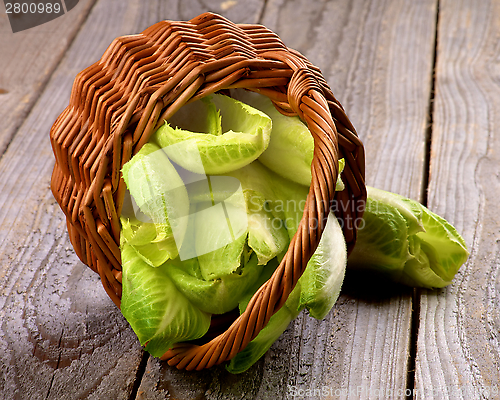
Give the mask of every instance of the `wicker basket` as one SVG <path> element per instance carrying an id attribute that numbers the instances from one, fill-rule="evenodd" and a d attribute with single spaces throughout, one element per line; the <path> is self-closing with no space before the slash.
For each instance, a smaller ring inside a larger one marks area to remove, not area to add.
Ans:
<path id="1" fill-rule="evenodd" d="M 272 277 L 256 292 L 243 315 L 213 316 L 211 329 L 201 342 L 177 344 L 162 357 L 171 365 L 190 370 L 207 368 L 232 358 L 254 338 L 286 300 L 318 244 L 329 212 L 335 201 L 335 211 L 341 223 L 349 250 L 353 247 L 356 237 L 355 221 L 363 212 L 366 195 L 364 180 L 364 148 L 342 107 L 333 95 L 320 71 L 299 53 L 286 47 L 275 33 L 259 25 L 235 24 L 216 14 L 205 13 L 187 22 L 161 21 L 140 34 L 116 38 L 99 61 L 78 74 L 74 82 L 69 105 L 58 118 L 51 129 L 50 136 L 56 160 L 51 185 L 53 193 L 66 216 L 70 240 L 79 258 L 100 275 L 105 290 L 119 308 L 121 295 L 120 226 L 119 218 L 126 188 L 120 172 L 123 165 L 147 142 L 154 131 L 185 104 L 212 93 L 233 88 L 245 88 L 268 96 L 284 115 L 297 115 L 307 124 L 315 143 L 312 171 L 313 177 L 299 229 L 291 241 L 288 252 Z M 334 192 L 339 160 L 342 156 L 347 161 L 343 175 L 347 190 Z"/>

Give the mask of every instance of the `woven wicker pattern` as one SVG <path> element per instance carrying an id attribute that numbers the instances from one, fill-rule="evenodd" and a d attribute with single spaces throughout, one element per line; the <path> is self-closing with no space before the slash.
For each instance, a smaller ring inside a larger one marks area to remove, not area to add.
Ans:
<path id="1" fill-rule="evenodd" d="M 355 244 L 356 230 L 353 221 L 361 216 L 366 196 L 364 181 L 364 152 L 362 144 L 342 107 L 333 95 L 320 71 L 298 52 L 287 48 L 273 32 L 260 25 L 237 25 L 218 15 L 207 13 L 187 22 L 163 21 L 152 26 L 140 34 L 116 38 L 99 61 L 76 76 L 69 104 L 53 125 L 50 135 L 56 160 L 51 183 L 53 193 L 66 216 L 69 235 L 73 246 L 80 259 L 100 275 L 104 288 L 118 307 L 121 296 L 120 225 L 119 218 L 126 188 L 120 172 L 123 165 L 147 142 L 154 131 L 186 103 L 215 92 L 233 88 L 246 88 L 268 96 L 279 110 L 286 115 L 298 115 L 308 125 L 315 142 L 311 184 L 300 226 L 282 262 L 272 277 L 253 297 L 245 312 L 235 319 L 224 316 L 213 318 L 213 325 L 204 342 L 179 344 L 164 355 L 169 364 L 186 369 L 207 368 L 230 359 L 247 345 L 267 323 L 269 319 L 285 302 L 318 244 L 330 209 L 334 209 L 342 224 L 349 249 Z M 334 192 L 339 158 L 346 158 L 346 167 L 342 175 L 347 190 Z"/>

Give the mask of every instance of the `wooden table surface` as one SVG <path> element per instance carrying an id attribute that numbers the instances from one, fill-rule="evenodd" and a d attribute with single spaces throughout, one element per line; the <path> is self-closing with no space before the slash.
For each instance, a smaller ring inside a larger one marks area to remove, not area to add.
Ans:
<path id="1" fill-rule="evenodd" d="M 500 399 L 500 54 L 500 0 L 154 0 L 139 1 L 81 0 L 71 12 L 48 23 L 13 35 L 2 4 L 0 18 L 0 399 L 384 399 L 411 398 L 420 399 Z M 435 291 L 415 290 L 348 274 L 341 297 L 331 313 L 320 322 L 303 313 L 255 366 L 241 375 L 229 375 L 222 366 L 203 372 L 178 372 L 143 352 L 131 328 L 105 293 L 97 276 L 77 259 L 69 241 L 63 215 L 50 191 L 50 178 L 54 161 L 49 141 L 49 128 L 68 102 L 73 79 L 77 73 L 97 60 L 115 37 L 139 32 L 161 19 L 187 20 L 205 11 L 215 11 L 236 22 L 261 23 L 278 33 L 287 46 L 299 50 L 321 69 L 332 90 L 344 106 L 366 147 L 367 184 L 417 199 L 453 223 L 465 239 L 472 255 L 448 288 Z"/>

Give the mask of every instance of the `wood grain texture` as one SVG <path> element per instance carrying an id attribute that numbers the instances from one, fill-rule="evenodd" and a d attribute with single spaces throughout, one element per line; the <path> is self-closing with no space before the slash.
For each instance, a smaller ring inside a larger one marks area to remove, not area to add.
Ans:
<path id="1" fill-rule="evenodd" d="M 170 0 L 161 2 L 158 11 L 158 16 L 160 19 L 183 20 L 189 20 L 196 16 L 205 12 L 213 12 L 221 15 L 236 23 L 256 23 L 263 10 L 265 0 L 248 0 L 244 1 L 232 0 Z"/>
<path id="2" fill-rule="evenodd" d="M 70 44 L 95 1 L 96 0 L 82 0 L 76 7 L 66 14 L 45 24 L 20 32 L 12 33 L 7 15 L 3 3 L 0 7 L 0 47 L 1 51 L 0 64 L 0 119 L 2 123 L 0 129 L 0 155 L 2 153 L 39 96 L 51 74 L 58 64 Z"/>
<path id="3" fill-rule="evenodd" d="M 436 77 L 436 90 L 429 186 L 429 207 L 450 221 L 464 237 L 471 253 L 469 260 L 458 273 L 453 285 L 440 293 L 423 292 L 418 343 L 416 378 L 417 398 L 428 399 L 485 399 L 500 398 L 500 309 L 499 305 L 500 273 L 500 244 L 498 201 L 500 194 L 500 138 L 498 134 L 500 117 L 500 2 L 484 0 L 476 2 L 441 0 L 440 4 Z"/>

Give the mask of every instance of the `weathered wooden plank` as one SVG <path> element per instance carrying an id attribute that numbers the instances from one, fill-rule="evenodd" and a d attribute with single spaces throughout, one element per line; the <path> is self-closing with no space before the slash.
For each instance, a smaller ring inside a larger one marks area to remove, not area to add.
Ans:
<path id="1" fill-rule="evenodd" d="M 14 34 L 13 35 L 3 3 L 0 8 L 0 47 L 1 51 L 0 64 L 0 119 L 2 123 L 0 131 L 0 153 L 1 155 L 24 118 L 32 107 L 51 74 L 60 61 L 95 1 L 96 0 L 82 0 L 78 5 L 66 14 L 45 24 Z"/>
<path id="2" fill-rule="evenodd" d="M 499 167 L 500 139 L 495 131 L 500 123 L 500 83 L 499 79 L 500 41 L 500 2 L 484 0 L 475 2 L 441 0 L 439 13 L 435 108 L 432 138 L 431 165 L 429 191 L 429 207 L 451 221 L 463 235 L 471 253 L 469 260 L 459 272 L 452 286 L 438 293 L 424 292 L 422 296 L 416 367 L 416 380 L 417 398 L 434 399 L 450 398 L 459 399 L 487 399 L 500 397 L 500 345 L 499 268 L 500 262 L 498 200 L 500 193 Z"/>
<path id="3" fill-rule="evenodd" d="M 179 20 L 189 20 L 205 12 L 213 12 L 224 16 L 235 23 L 253 23 L 257 22 L 262 12 L 264 0 L 249 0 L 245 1 L 229 0 L 171 0 L 167 2 L 160 2 L 157 15 L 160 19 Z"/>
<path id="4" fill-rule="evenodd" d="M 261 22 L 278 33 L 287 45 L 300 51 L 322 69 L 333 91 L 344 105 L 366 145 L 369 184 L 419 199 L 423 177 L 427 109 L 430 95 L 436 7 L 436 1 L 411 2 L 371 1 L 302 1 L 268 0 Z M 255 398 L 266 399 L 311 398 L 385 398 L 384 394 L 406 389 L 407 361 L 410 336 L 411 290 L 377 281 L 349 276 L 343 293 L 334 309 L 323 321 L 317 321 L 304 314 L 299 317 L 256 365 L 247 372 L 236 377 L 229 375 L 221 366 L 202 373 L 179 372 L 167 367 L 156 360 L 150 359 L 138 393 L 138 399 L 161 399 L 168 395 L 178 399 L 198 398 L 217 399 Z M 322 390 L 331 397 L 306 396 L 313 390 Z"/>

